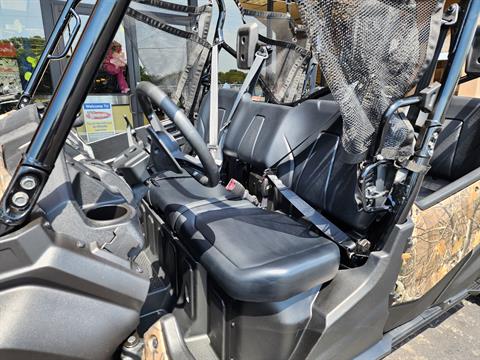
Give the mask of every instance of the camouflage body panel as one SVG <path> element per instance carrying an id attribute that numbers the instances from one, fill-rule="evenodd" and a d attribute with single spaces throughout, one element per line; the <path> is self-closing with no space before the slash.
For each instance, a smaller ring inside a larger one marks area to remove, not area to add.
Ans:
<path id="1" fill-rule="evenodd" d="M 423 210 L 414 205 L 412 209 L 412 219 L 415 225 L 411 245 L 402 256 L 402 266 L 397 282 L 394 303 L 402 303 L 415 300 L 423 296 L 431 289 L 471 251 L 480 243 L 480 180 L 428 209 Z"/>

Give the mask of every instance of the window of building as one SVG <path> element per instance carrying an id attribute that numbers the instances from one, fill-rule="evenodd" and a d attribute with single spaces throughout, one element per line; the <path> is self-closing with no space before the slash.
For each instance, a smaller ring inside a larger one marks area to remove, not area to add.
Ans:
<path id="1" fill-rule="evenodd" d="M 11 96 L 13 98 L 22 92 L 31 76 L 45 45 L 45 35 L 43 25 L 39 0 L 0 0 L 0 95 L 4 100 Z M 51 94 L 52 86 L 50 74 L 46 73 L 37 91 L 37 95 L 44 95 Z"/>

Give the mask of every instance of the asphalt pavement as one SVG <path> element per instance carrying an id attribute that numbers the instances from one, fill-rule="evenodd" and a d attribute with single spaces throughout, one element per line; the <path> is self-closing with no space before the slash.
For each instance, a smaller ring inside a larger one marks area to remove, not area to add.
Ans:
<path id="1" fill-rule="evenodd" d="M 475 297 L 470 297 L 451 309 L 445 314 L 404 343 L 388 356 L 385 358 L 388 360 L 407 360 L 411 359 L 420 360 L 465 360 L 480 359 L 480 296 Z"/>

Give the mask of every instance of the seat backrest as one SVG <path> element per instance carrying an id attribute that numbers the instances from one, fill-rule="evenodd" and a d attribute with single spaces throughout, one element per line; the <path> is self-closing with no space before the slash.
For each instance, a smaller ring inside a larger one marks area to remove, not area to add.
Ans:
<path id="1" fill-rule="evenodd" d="M 221 128 L 225 122 L 232 107 L 238 92 L 233 89 L 219 89 L 218 94 L 218 113 L 219 127 Z M 199 107 L 198 116 L 197 120 L 195 124 L 196 129 L 206 142 L 208 141 L 210 118 L 209 120 L 210 108 L 210 95 L 208 92 L 202 99 Z"/>
<path id="2" fill-rule="evenodd" d="M 357 177 L 357 165 L 345 163 L 341 141 L 341 119 L 339 119 L 329 128 L 319 133 L 314 143 L 293 159 L 294 165 L 294 172 L 284 167 L 279 169 L 284 182 L 290 181 L 293 190 L 313 207 L 320 210 L 338 225 L 364 233 L 376 218 L 375 214 L 365 212 L 360 209 L 356 201 Z"/>
<path id="3" fill-rule="evenodd" d="M 335 221 L 355 230 L 362 231 L 369 227 L 375 216 L 359 210 L 355 198 L 357 179 L 357 168 L 355 164 L 347 164 L 342 159 L 341 137 L 342 125 L 338 106 L 333 100 L 308 100 L 294 107 L 252 101 L 247 93 L 241 101 L 234 115 L 226 136 L 223 151 L 227 157 L 248 165 L 251 171 L 261 174 L 266 169 L 276 165 L 279 178 L 312 206 L 328 215 Z M 219 119 L 228 117 L 228 105 L 233 103 L 234 99 L 232 90 L 221 89 L 219 93 L 220 114 Z M 208 105 L 202 119 L 208 119 Z M 204 130 L 209 125 L 203 125 Z"/>
<path id="4" fill-rule="evenodd" d="M 226 155 L 240 160 L 249 164 L 252 168 L 262 170 L 274 166 L 282 159 L 294 156 L 302 151 L 307 145 L 312 143 L 319 132 L 331 126 L 339 117 L 338 107 L 335 102 L 323 100 L 308 100 L 294 107 L 282 105 L 252 101 L 247 93 L 241 101 L 234 115 L 226 136 L 223 150 Z"/>
<path id="5" fill-rule="evenodd" d="M 345 163 L 341 145 L 342 123 L 337 103 L 330 100 L 308 100 L 294 107 L 254 102 L 245 97 L 237 110 L 226 138 L 224 150 L 225 154 L 248 164 L 259 172 L 274 165 L 282 159 L 277 168 L 278 176 L 301 197 L 317 209 L 330 216 L 333 220 L 358 231 L 365 231 L 375 218 L 375 214 L 370 214 L 360 210 L 355 199 L 357 184 L 357 165 Z"/>
<path id="6" fill-rule="evenodd" d="M 455 96 L 452 99 L 446 114 L 446 118 L 432 157 L 429 175 L 451 181 L 453 181 L 465 175 L 480 166 L 480 99 Z"/>

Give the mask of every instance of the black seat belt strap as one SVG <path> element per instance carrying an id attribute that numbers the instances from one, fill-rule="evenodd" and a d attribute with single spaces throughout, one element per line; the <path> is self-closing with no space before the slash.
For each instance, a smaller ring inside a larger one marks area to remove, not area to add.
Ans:
<path id="1" fill-rule="evenodd" d="M 259 75 L 263 65 L 265 61 L 269 55 L 268 51 L 266 47 L 263 46 L 256 52 L 254 61 L 236 97 L 227 119 L 221 128 L 220 132 L 224 131 L 230 124 L 232 120 L 233 116 L 237 109 L 244 94 L 248 92 L 254 85 Z"/>
<path id="2" fill-rule="evenodd" d="M 213 46 L 211 50 L 210 85 L 210 101 L 209 108 L 210 108 L 208 140 L 208 146 L 212 155 L 216 161 L 220 162 L 222 161 L 221 154 L 218 150 L 218 137 L 219 133 L 218 112 L 218 69 L 219 45 L 218 43 Z"/>
<path id="3" fill-rule="evenodd" d="M 264 47 L 262 47 L 256 52 L 254 61 L 236 97 L 229 114 L 228 117 L 218 132 L 218 139 L 216 134 L 211 133 L 218 128 L 218 87 L 211 87 L 210 96 L 210 120 L 209 127 L 210 131 L 209 136 L 209 147 L 218 165 L 223 162 L 222 151 L 227 129 L 232 121 L 233 116 L 239 105 L 244 94 L 254 87 L 259 76 L 265 59 L 268 58 L 268 50 Z M 215 45 L 212 50 L 212 54 L 215 54 L 216 48 Z M 217 92 L 216 95 L 212 94 L 213 90 Z M 211 142 L 213 137 L 215 141 Z"/>
<path id="4" fill-rule="evenodd" d="M 306 220 L 307 220 L 319 230 L 333 241 L 344 248 L 348 251 L 353 251 L 355 248 L 355 244 L 347 234 L 340 229 L 319 212 L 317 211 L 283 183 L 276 175 L 268 174 L 267 177 L 273 184 L 286 200 L 302 214 Z"/>

